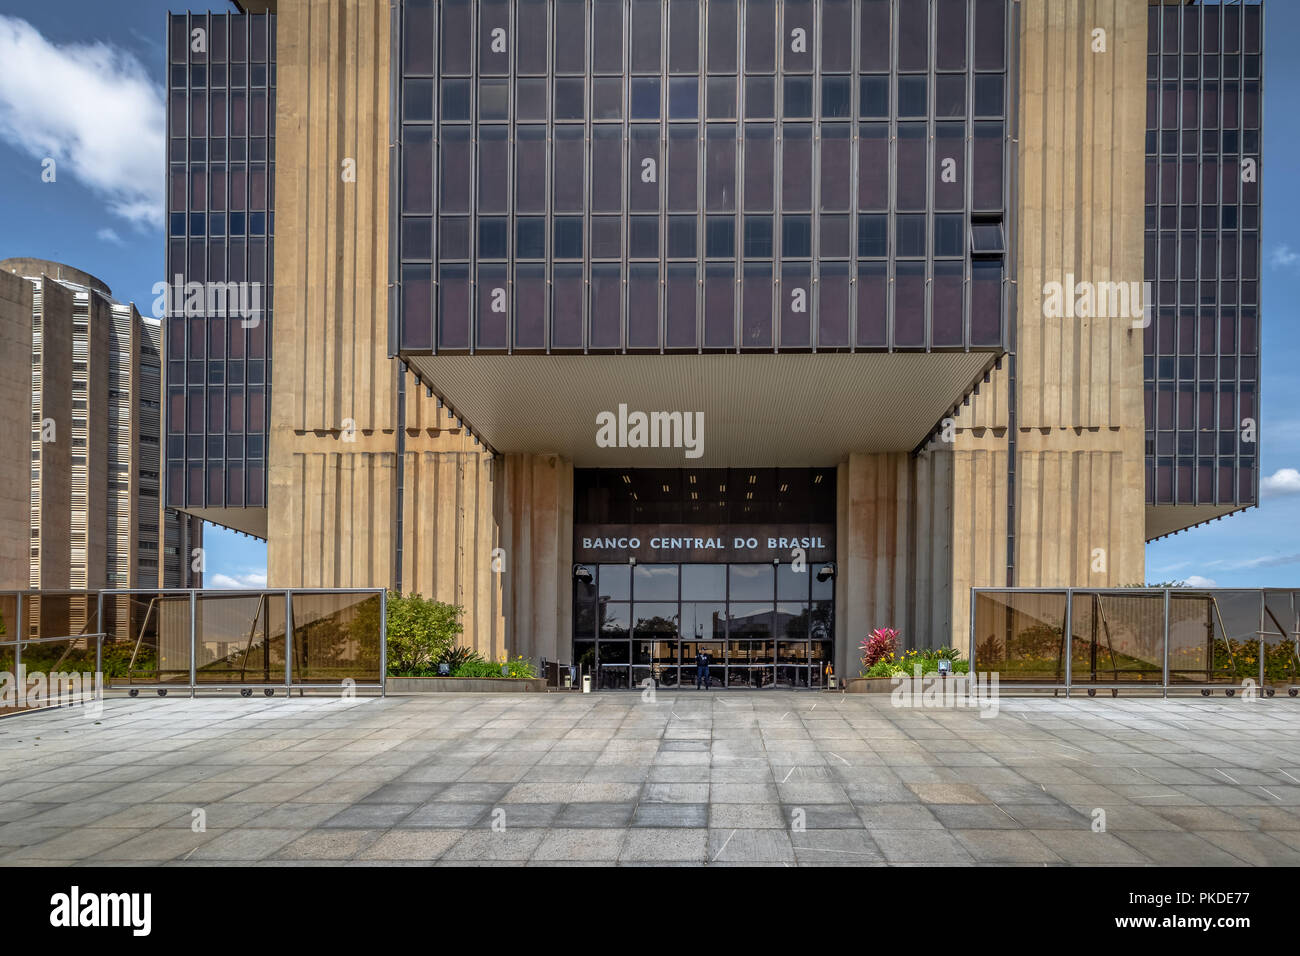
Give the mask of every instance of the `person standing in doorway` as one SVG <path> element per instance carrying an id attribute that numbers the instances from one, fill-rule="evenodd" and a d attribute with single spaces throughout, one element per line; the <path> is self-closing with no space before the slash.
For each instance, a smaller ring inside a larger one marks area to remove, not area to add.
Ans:
<path id="1" fill-rule="evenodd" d="M 696 684 L 697 691 L 702 685 L 707 689 L 711 689 L 711 673 L 710 669 L 711 659 L 709 655 L 705 649 L 701 647 L 698 652 L 696 658 L 697 673 Z"/>

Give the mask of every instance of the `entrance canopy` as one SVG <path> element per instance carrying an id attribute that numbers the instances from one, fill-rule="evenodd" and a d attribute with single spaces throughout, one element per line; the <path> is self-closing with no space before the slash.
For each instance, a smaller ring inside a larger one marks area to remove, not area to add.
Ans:
<path id="1" fill-rule="evenodd" d="M 932 353 L 501 355 L 408 355 L 407 360 L 425 384 L 498 453 L 558 453 L 579 466 L 682 467 L 833 465 L 851 452 L 911 451 L 967 394 L 997 356 L 987 351 Z"/>

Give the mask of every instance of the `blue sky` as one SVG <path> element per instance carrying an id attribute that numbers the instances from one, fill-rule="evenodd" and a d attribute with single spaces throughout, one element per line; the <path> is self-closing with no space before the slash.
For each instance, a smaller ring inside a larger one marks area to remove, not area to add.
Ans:
<path id="1" fill-rule="evenodd" d="M 0 258 L 22 255 L 57 260 L 88 271 L 106 281 L 119 300 L 132 300 L 147 315 L 153 302 L 152 286 L 164 278 L 164 236 L 161 212 L 163 181 L 163 98 L 166 12 L 186 10 L 187 4 L 145 0 L 118 3 L 96 0 L 1 1 L 0 44 Z M 1300 475 L 1285 470 L 1300 470 L 1300 334 L 1294 311 L 1300 292 L 1300 188 L 1287 170 L 1288 158 L 1300 154 L 1300 129 L 1293 112 L 1300 85 L 1300 60 L 1286 55 L 1300 35 L 1300 3 L 1274 1 L 1267 6 L 1265 129 L 1262 177 L 1266 205 L 1263 216 L 1263 300 L 1261 452 L 1262 475 L 1275 477 L 1259 508 L 1148 545 L 1147 580 L 1187 579 L 1227 586 L 1300 586 Z M 265 543 L 209 526 L 207 534 L 207 584 L 256 585 L 265 581 Z M 41 182 L 41 158 L 56 156 L 59 175 L 54 183 Z M 40 59 L 40 72 L 19 69 L 14 46 Z M 103 106 L 88 120 L 83 106 L 92 101 Z M 42 99 L 39 111 L 29 112 L 33 96 Z M 212 1 L 212 10 L 231 10 L 231 5 Z M 60 117 L 81 112 L 81 118 L 62 123 Z"/>

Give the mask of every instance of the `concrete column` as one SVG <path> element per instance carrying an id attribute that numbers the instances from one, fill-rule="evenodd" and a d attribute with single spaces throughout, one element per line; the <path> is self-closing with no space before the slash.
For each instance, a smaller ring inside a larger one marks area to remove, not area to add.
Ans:
<path id="1" fill-rule="evenodd" d="M 505 455 L 505 499 L 502 513 L 503 545 L 506 549 L 509 570 L 504 582 L 505 649 L 512 655 L 568 661 L 570 654 L 572 627 L 572 605 L 573 463 L 556 455 Z"/>

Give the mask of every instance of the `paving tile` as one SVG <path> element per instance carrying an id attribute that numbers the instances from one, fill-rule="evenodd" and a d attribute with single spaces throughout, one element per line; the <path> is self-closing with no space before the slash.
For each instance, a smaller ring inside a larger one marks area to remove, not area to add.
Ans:
<path id="1" fill-rule="evenodd" d="M 1028 831 L 1012 831 L 989 829 L 954 829 L 950 831 L 975 861 L 1003 864 L 1034 864 L 1062 862 L 1061 858 L 1055 853 L 1038 837 Z"/>
<path id="2" fill-rule="evenodd" d="M 909 783 L 908 786 L 922 802 L 929 804 L 986 804 L 992 802 L 979 786 L 968 784 L 940 783 Z"/>
<path id="3" fill-rule="evenodd" d="M 1090 827 L 1081 829 L 1027 830 L 1049 847 L 1067 863 L 1090 865 L 1104 863 L 1139 865 L 1149 862 L 1150 858 L 1113 834 L 1106 832 L 1093 832 Z"/>
<path id="4" fill-rule="evenodd" d="M 387 784 L 374 790 L 361 799 L 360 803 L 401 804 L 418 805 L 429 801 L 449 786 L 443 783 L 421 782 L 395 782 Z"/>
<path id="5" fill-rule="evenodd" d="M 587 802 L 566 804 L 558 814 L 553 825 L 558 828 L 608 828 L 623 829 L 630 825 L 637 804 L 629 802 Z"/>
<path id="6" fill-rule="evenodd" d="M 710 866 L 722 863 L 767 863 L 796 862 L 790 834 L 784 830 L 772 829 L 761 829 L 715 828 L 711 826 L 708 840 L 707 859 Z"/>
<path id="7" fill-rule="evenodd" d="M 829 865 L 862 866 L 885 861 L 880 848 L 865 829 L 851 830 L 810 830 L 790 834 L 791 844 L 799 865 Z"/>
<path id="8" fill-rule="evenodd" d="M 698 803 L 708 803 L 710 795 L 710 788 L 709 784 L 665 783 L 650 783 L 645 786 L 641 793 L 641 802 Z"/>
<path id="9" fill-rule="evenodd" d="M 359 852 L 372 844 L 383 835 L 382 830 L 331 828 L 312 830 L 282 846 L 269 856 L 276 861 L 319 860 L 344 861 L 352 858 Z"/>
<path id="10" fill-rule="evenodd" d="M 355 829 L 382 828 L 392 827 L 416 810 L 416 804 L 377 804 L 361 803 L 353 805 L 325 820 L 321 825 L 327 827 L 338 827 Z"/>
<path id="11" fill-rule="evenodd" d="M 155 861 L 160 862 L 188 856 L 221 833 L 230 831 L 212 831 L 197 833 L 190 830 L 161 828 L 150 830 L 91 855 L 87 859 L 94 861 L 113 860 L 137 862 Z"/>
<path id="12" fill-rule="evenodd" d="M 571 829 L 556 828 L 549 830 L 532 857 L 532 861 L 591 861 L 614 862 L 618 860 L 620 851 L 629 831 L 624 829 Z"/>
<path id="13" fill-rule="evenodd" d="M 781 806 L 774 803 L 768 804 L 720 803 L 714 802 L 709 805 L 708 825 L 712 829 L 739 828 L 744 829 L 787 829 L 790 821 L 783 815 Z"/>
<path id="14" fill-rule="evenodd" d="M 0 866 L 13 865 L 25 860 L 38 859 L 53 862 L 79 861 L 148 832 L 142 829 L 112 828 L 87 828 L 70 829 L 43 841 L 11 850 L 7 854 L 0 850 Z"/>
<path id="15" fill-rule="evenodd" d="M 244 862 L 263 859 L 273 854 L 282 847 L 304 835 L 304 829 L 241 829 L 218 832 L 215 838 L 198 847 L 189 858 L 196 860 L 212 860 L 233 862 Z"/>
<path id="16" fill-rule="evenodd" d="M 714 803 L 780 803 L 780 794 L 775 783 L 711 783 L 709 790 L 709 800 Z"/>
<path id="17" fill-rule="evenodd" d="M 865 804 L 858 807 L 858 815 L 863 825 L 870 829 L 942 829 L 945 825 L 937 816 L 937 811 L 952 809 L 948 807 L 929 807 L 919 803 L 877 803 Z M 986 809 L 980 807 L 971 809 Z"/>
<path id="18" fill-rule="evenodd" d="M 503 830 L 488 829 L 469 831 L 440 858 L 444 860 L 479 861 L 527 861 L 539 846 L 548 831 L 540 828 L 507 827 Z"/>
<path id="19" fill-rule="evenodd" d="M 634 828 L 645 827 L 672 828 L 708 828 L 708 803 L 641 803 L 636 807 L 631 824 Z"/>
<path id="20" fill-rule="evenodd" d="M 501 801 L 512 788 L 513 784 L 496 782 L 483 782 L 475 783 L 458 782 L 446 785 L 429 799 L 437 802 L 470 803 L 495 803 Z"/>
<path id="21" fill-rule="evenodd" d="M 1156 830 L 1138 830 L 1118 831 L 1119 838 L 1158 866 L 1246 866 L 1249 862 L 1195 834 L 1164 829 Z"/>
<path id="22" fill-rule="evenodd" d="M 663 829 L 649 828 L 635 828 L 628 831 L 618 858 L 620 863 L 631 861 L 654 862 L 681 861 L 702 864 L 706 858 L 709 831 L 704 828 L 689 829 L 677 827 Z"/>
<path id="23" fill-rule="evenodd" d="M 425 829 L 421 830 L 392 830 L 379 837 L 376 841 L 360 852 L 357 859 L 375 861 L 430 861 L 437 860 L 464 835 L 465 831 L 457 829 Z"/>
<path id="24" fill-rule="evenodd" d="M 900 830 L 872 829 L 867 831 L 890 863 L 909 862 L 918 863 L 971 862 L 973 858 L 963 846 L 950 832 L 922 829 Z"/>
<path id="25" fill-rule="evenodd" d="M 1071 807 L 1060 804 L 1029 804 L 1025 805 L 999 804 L 1000 809 L 1010 816 L 1025 829 L 1091 829 L 1091 817 L 1084 815 Z"/>
<path id="26" fill-rule="evenodd" d="M 826 804 L 810 803 L 802 806 L 783 804 L 782 809 L 784 817 L 791 821 L 792 830 L 801 826 L 808 829 L 828 829 L 841 830 L 854 829 L 864 826 L 863 822 L 853 804 Z"/>
<path id="27" fill-rule="evenodd" d="M 1300 847 L 1285 842 L 1286 834 L 1232 831 L 1210 831 L 1200 835 L 1204 840 L 1246 862 L 1258 866 L 1300 866 Z"/>

